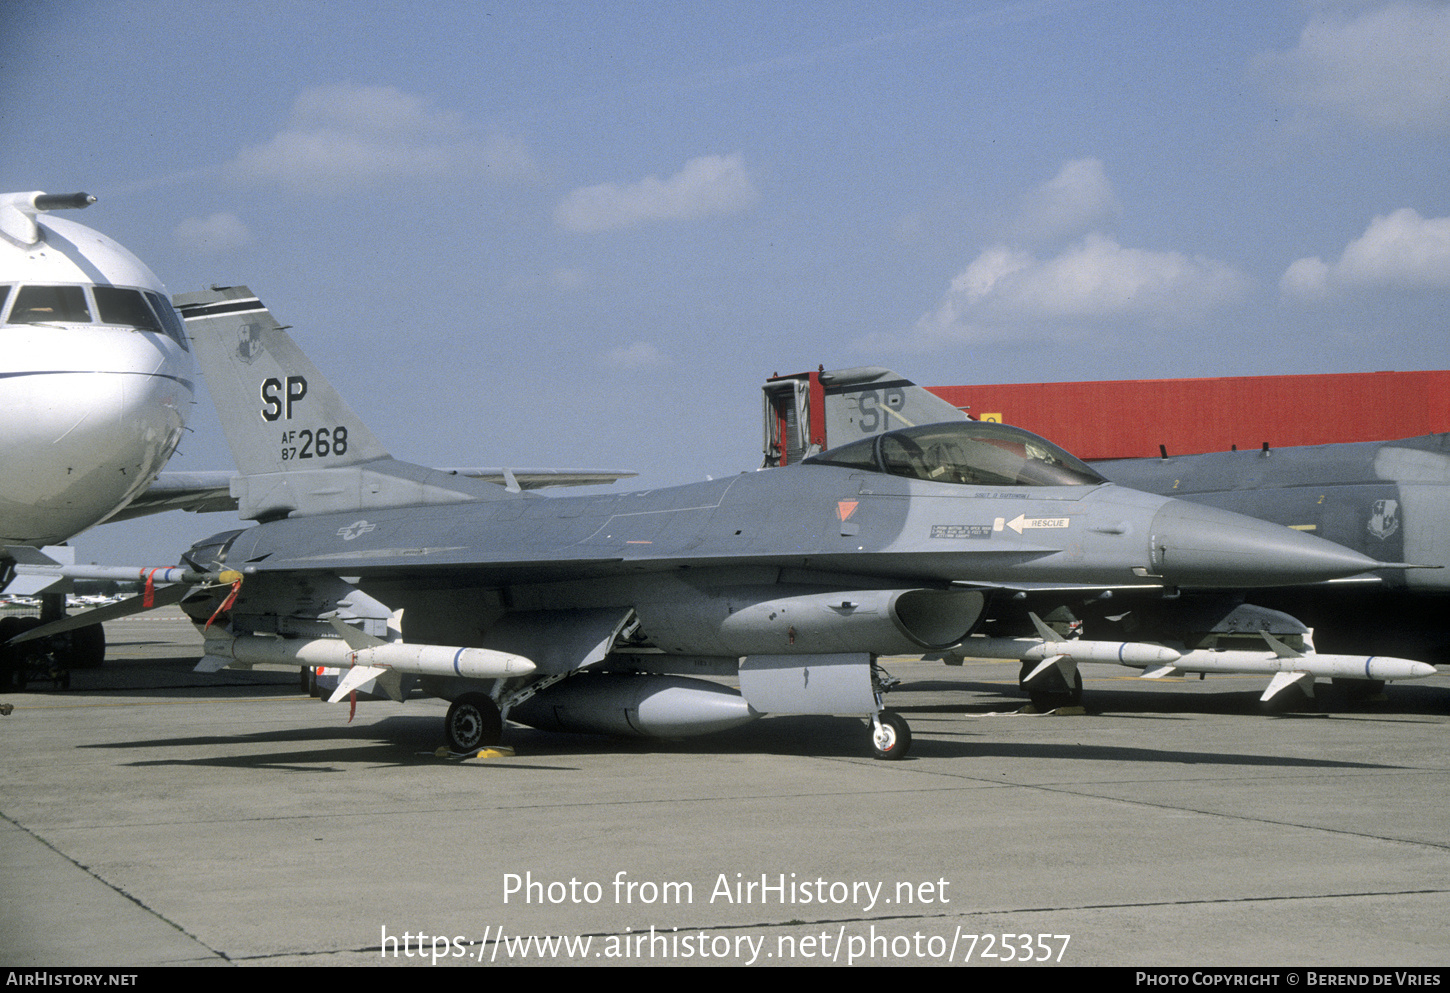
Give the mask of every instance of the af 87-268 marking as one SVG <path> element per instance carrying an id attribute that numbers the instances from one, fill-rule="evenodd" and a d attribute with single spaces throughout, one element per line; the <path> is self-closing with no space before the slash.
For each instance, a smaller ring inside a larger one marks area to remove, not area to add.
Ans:
<path id="1" fill-rule="evenodd" d="M 283 431 L 281 439 L 280 458 L 283 462 L 346 455 L 348 448 L 348 429 L 344 424 L 333 427 L 320 427 Z M 300 375 L 289 375 L 284 378 L 268 377 L 261 382 L 259 392 L 264 405 L 259 412 L 264 421 L 292 420 L 295 408 L 308 394 L 307 378 Z"/>
<path id="2" fill-rule="evenodd" d="M 304 429 L 295 431 L 285 431 L 282 436 L 281 461 L 287 461 L 345 455 L 348 447 L 348 429 L 344 424 L 331 428 Z"/>

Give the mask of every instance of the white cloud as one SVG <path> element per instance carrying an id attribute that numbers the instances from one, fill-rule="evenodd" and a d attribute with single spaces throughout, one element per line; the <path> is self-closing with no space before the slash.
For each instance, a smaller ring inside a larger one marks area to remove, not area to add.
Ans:
<path id="1" fill-rule="evenodd" d="M 576 189 L 557 206 L 554 213 L 556 223 L 567 230 L 586 233 L 625 228 L 653 221 L 694 220 L 713 215 L 735 213 L 749 208 L 759 197 L 739 152 L 728 156 L 703 156 L 689 160 L 678 173 L 665 179 L 651 176 L 628 185 L 609 183 Z"/>
<path id="2" fill-rule="evenodd" d="M 251 241 L 251 234 L 246 225 L 232 213 L 216 213 L 204 218 L 187 218 L 173 229 L 173 236 L 179 245 L 188 250 L 204 254 L 215 254 L 241 247 Z"/>
<path id="3" fill-rule="evenodd" d="M 1065 163 L 1054 178 L 1028 194 L 1019 217 L 1013 227 L 1013 233 L 1018 239 L 1032 243 L 1079 237 L 1089 232 L 1109 227 L 1116 221 L 1120 206 L 1109 182 L 1102 161 L 1095 158 L 1082 158 Z"/>
<path id="4" fill-rule="evenodd" d="M 1236 303 L 1247 292 L 1248 279 L 1224 262 L 1170 251 L 1158 252 L 1124 247 L 1106 235 L 1090 234 L 1057 255 L 1042 260 L 1024 250 L 999 245 L 985 250 L 953 281 L 937 308 L 917 321 L 916 332 L 934 340 L 993 340 L 1025 336 L 1024 329 L 1033 328 L 1036 336 L 1052 336 L 1040 322 L 1137 320 L 1155 324 L 1170 321 L 1196 323 L 1206 312 Z"/>
<path id="5" fill-rule="evenodd" d="M 390 87 L 359 87 L 340 85 L 306 89 L 295 100 L 286 128 L 269 141 L 244 149 L 230 166 L 235 174 L 251 181 L 272 183 L 303 192 L 340 194 L 390 181 L 490 177 L 504 182 L 532 178 L 537 170 L 523 144 L 501 135 L 479 138 L 459 114 L 433 109 L 423 99 Z"/>
<path id="6" fill-rule="evenodd" d="M 1299 259 L 1290 265 L 1280 280 L 1280 288 L 1283 295 L 1305 301 L 1312 301 L 1326 298 L 1330 292 L 1329 287 L 1330 271 L 1329 266 L 1319 257 Z"/>
<path id="7" fill-rule="evenodd" d="M 1019 237 L 986 248 L 951 280 L 939 303 L 902 336 L 875 334 L 856 343 L 861 348 L 927 351 L 967 341 L 1054 340 L 1092 335 L 1101 339 L 1117 334 L 1114 328 L 1201 323 L 1208 313 L 1238 304 L 1250 290 L 1250 279 L 1229 264 L 1203 256 L 1126 247 L 1103 229 L 1115 223 L 1121 209 L 1100 159 L 1086 158 L 1066 162 L 1052 179 L 1027 194 L 1021 216 L 1012 227 Z"/>
<path id="8" fill-rule="evenodd" d="M 1426 219 L 1412 208 L 1402 208 L 1390 214 L 1374 217 L 1362 235 L 1348 244 L 1337 261 L 1331 265 L 1317 257 L 1301 259 L 1291 264 L 1280 281 L 1281 290 L 1286 297 L 1307 301 L 1326 298 L 1335 290 L 1380 288 L 1450 290 L 1450 217 Z"/>
<path id="9" fill-rule="evenodd" d="M 1442 129 L 1450 126 L 1450 4 L 1409 2 L 1378 5 L 1369 10 L 1321 9 L 1312 16 L 1293 50 L 1262 56 L 1257 62 L 1283 98 L 1306 107 L 1341 114 L 1380 128 L 1399 128 L 1410 125 Z"/>
<path id="10" fill-rule="evenodd" d="M 604 364 L 614 369 L 630 370 L 662 365 L 667 361 L 663 353 L 653 345 L 642 341 L 636 341 L 628 346 L 612 348 L 601 357 Z"/>

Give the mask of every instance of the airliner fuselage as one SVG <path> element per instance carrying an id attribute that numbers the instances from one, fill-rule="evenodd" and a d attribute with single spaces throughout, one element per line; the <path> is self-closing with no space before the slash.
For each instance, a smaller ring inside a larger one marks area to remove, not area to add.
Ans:
<path id="1" fill-rule="evenodd" d="M 57 200 L 40 194 L 0 194 L 0 544 L 38 546 L 62 542 L 111 516 L 154 480 L 178 443 L 193 399 L 193 366 L 184 330 L 159 279 L 129 251 L 100 233 L 36 207 Z"/>

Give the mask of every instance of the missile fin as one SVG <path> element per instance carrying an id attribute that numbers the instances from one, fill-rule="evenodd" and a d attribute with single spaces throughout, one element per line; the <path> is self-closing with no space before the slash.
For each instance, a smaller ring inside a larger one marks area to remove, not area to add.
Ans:
<path id="1" fill-rule="evenodd" d="M 388 643 L 384 640 L 370 635 L 348 624 L 333 616 L 330 620 L 331 626 L 335 629 L 346 644 L 354 651 L 359 651 Z"/>
<path id="2" fill-rule="evenodd" d="M 193 672 L 214 673 L 224 669 L 234 664 L 233 660 L 223 656 L 211 654 L 204 654 L 194 668 Z"/>
<path id="3" fill-rule="evenodd" d="M 1274 651 L 1279 658 L 1300 658 L 1304 657 L 1303 653 L 1296 651 L 1285 644 L 1267 631 L 1261 629 L 1260 634 Z"/>
<path id="4" fill-rule="evenodd" d="M 1060 635 L 1049 626 L 1034 612 L 1029 611 L 1028 615 L 1034 626 L 1039 636 L 1046 642 L 1053 642 L 1062 641 L 1063 637 Z"/>
<path id="5" fill-rule="evenodd" d="M 347 698 L 349 694 L 368 681 L 383 676 L 391 671 L 383 667 L 367 666 L 352 666 L 346 673 L 329 699 L 328 703 L 337 703 Z M 379 684 L 387 691 L 386 681 L 380 680 Z"/>
<path id="6" fill-rule="evenodd" d="M 1028 685 L 1054 666 L 1058 668 L 1069 686 L 1073 685 L 1076 673 L 1076 662 L 1068 655 L 1054 655 L 1042 661 L 1022 681 L 1022 685 Z"/>
<path id="7" fill-rule="evenodd" d="M 1151 679 L 1157 679 L 1182 674 L 1174 665 L 1166 664 L 1145 669 L 1141 674 L 1140 678 Z"/>
<path id="8" fill-rule="evenodd" d="M 1288 687 L 1307 679 L 1303 687 L 1305 693 L 1309 696 L 1313 696 L 1314 679 L 1312 673 L 1301 671 L 1295 672 L 1281 672 L 1275 675 L 1261 697 L 1261 702 L 1266 702 Z"/>

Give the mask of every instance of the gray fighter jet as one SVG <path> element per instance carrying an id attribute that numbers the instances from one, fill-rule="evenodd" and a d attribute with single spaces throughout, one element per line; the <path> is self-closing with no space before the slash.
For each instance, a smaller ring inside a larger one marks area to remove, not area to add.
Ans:
<path id="1" fill-rule="evenodd" d="M 444 726 L 449 747 L 463 753 L 498 741 L 504 719 L 549 729 L 673 737 L 724 729 L 766 714 L 845 714 L 868 718 L 875 755 L 899 759 L 910 747 L 909 727 L 881 704 L 891 680 L 875 665 L 878 655 L 947 651 L 971 632 L 990 593 L 1047 584 L 1176 588 L 1300 584 L 1360 573 L 1376 564 L 1361 554 L 1266 522 L 1116 486 L 1055 445 L 1015 428 L 966 422 L 918 426 L 871 436 L 783 469 L 658 490 L 605 495 L 549 496 L 439 472 L 393 459 L 248 289 L 237 286 L 176 297 L 241 473 L 232 490 L 243 517 L 258 524 L 195 544 L 183 561 L 201 574 L 233 569 L 242 576 L 233 601 L 203 590 L 182 603 L 198 622 L 221 615 L 208 630 L 203 669 L 274 662 L 345 669 L 333 701 L 372 687 L 400 700 L 414 687 L 452 701 Z"/>
<path id="2" fill-rule="evenodd" d="M 1093 462 L 1092 468 L 1115 483 L 1252 516 L 1320 536 L 1374 558 L 1380 571 L 1351 581 L 1126 603 L 1121 599 L 1038 594 L 1036 606 L 1044 614 L 1057 605 L 1059 634 L 1071 633 L 1084 661 L 1093 645 L 1116 644 L 1119 638 L 1170 643 L 1183 653 L 1169 665 L 1137 665 L 1150 676 L 1188 672 L 1275 673 L 1265 701 L 1292 685 L 1312 697 L 1314 676 L 1331 678 L 1357 697 L 1378 691 L 1386 680 L 1425 677 L 1435 670 L 1422 662 L 1389 657 L 1401 653 L 1417 659 L 1450 660 L 1450 626 L 1443 622 L 1450 596 L 1450 569 L 1403 569 L 1403 559 L 1428 567 L 1450 566 L 1450 435 L 1435 435 L 1389 442 L 1330 445 Z M 937 395 L 884 368 L 866 367 L 772 377 L 765 385 L 765 466 L 794 464 L 810 452 L 905 425 L 967 416 Z M 1000 602 L 981 627 L 1018 638 L 1022 645 L 1041 645 L 1045 640 L 1028 624 L 1030 604 Z M 1076 693 L 1033 689 L 1029 677 L 1061 679 L 1024 657 L 1023 687 L 1042 705 L 1076 701 Z M 997 651 L 976 638 L 961 653 Z"/>

